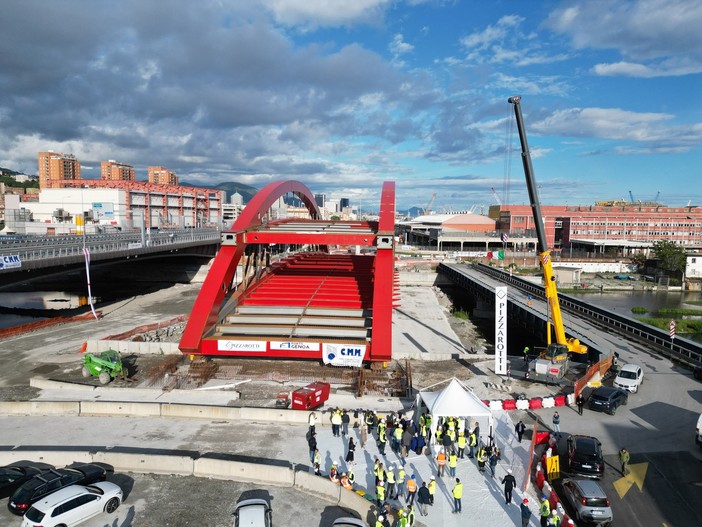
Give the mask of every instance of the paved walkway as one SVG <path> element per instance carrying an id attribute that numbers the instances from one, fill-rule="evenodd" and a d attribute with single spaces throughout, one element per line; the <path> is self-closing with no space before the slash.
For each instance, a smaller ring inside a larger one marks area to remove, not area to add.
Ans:
<path id="1" fill-rule="evenodd" d="M 524 495 L 519 488 L 514 491 L 511 505 L 505 505 L 503 487 L 500 481 L 506 474 L 508 469 L 512 469 L 519 486 L 523 487 L 526 476 L 525 468 L 527 463 L 529 443 L 525 440 L 520 445 L 514 436 L 512 422 L 506 412 L 497 412 L 495 416 L 497 445 L 502 448 L 502 459 L 497 468 L 495 478 L 491 478 L 489 468 L 481 474 L 474 459 L 460 459 L 456 472 L 464 487 L 461 514 L 453 514 L 453 500 L 451 492 L 456 480 L 446 474 L 441 478 L 437 477 L 437 488 L 434 506 L 429 507 L 428 517 L 421 517 L 416 509 L 417 520 L 428 526 L 489 525 L 521 525 L 519 504 Z M 364 449 L 360 447 L 360 428 L 349 430 L 357 444 L 354 467 L 357 486 L 375 496 L 374 478 L 371 472 L 375 459 L 379 458 L 385 465 L 394 464 L 399 468 L 403 461 L 408 478 L 415 474 L 419 487 L 433 475 L 437 476 L 437 466 L 433 456 L 411 454 L 404 460 L 387 445 L 386 456 L 380 456 L 375 440 L 369 440 Z M 330 426 L 318 427 L 317 433 L 318 446 L 322 457 L 323 471 L 326 475 L 334 461 L 342 472 L 347 469 L 345 459 L 348 442 L 346 438 L 333 437 Z M 538 509 L 535 497 L 529 496 L 533 514 L 531 525 L 539 525 L 537 514 Z M 303 463 L 309 464 L 308 451 L 303 437 L 297 440 L 302 446 Z M 394 508 L 406 506 L 406 495 L 398 500 L 388 500 Z"/>

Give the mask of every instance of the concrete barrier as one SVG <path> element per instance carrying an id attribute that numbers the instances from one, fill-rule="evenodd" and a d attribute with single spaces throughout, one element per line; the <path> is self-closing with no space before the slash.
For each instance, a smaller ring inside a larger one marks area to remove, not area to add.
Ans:
<path id="1" fill-rule="evenodd" d="M 0 415 L 38 415 L 43 416 L 66 415 L 79 415 L 80 411 L 80 403 L 72 401 L 19 401 L 15 402 L 0 402 Z"/>
<path id="2" fill-rule="evenodd" d="M 69 383 L 47 379 L 40 377 L 32 377 L 30 380 L 30 386 L 38 389 L 61 390 L 68 390 L 72 391 L 77 390 L 93 391 L 96 387 L 91 385 L 74 383 Z"/>
<path id="3" fill-rule="evenodd" d="M 290 467 L 234 461 L 207 457 L 201 457 L 194 461 L 193 475 L 197 477 L 210 477 L 218 479 L 244 482 L 261 483 L 279 486 L 292 487 L 294 482 L 294 474 Z"/>
<path id="4" fill-rule="evenodd" d="M 114 467 L 114 471 L 124 471 L 128 472 L 162 474 L 185 475 L 193 475 L 194 459 L 188 456 L 132 453 L 110 451 L 94 452 L 93 458 L 94 462 L 106 463 Z"/>
<path id="5" fill-rule="evenodd" d="M 274 422 L 278 423 L 299 424 L 308 424 L 309 411 L 268 408 L 261 408 L 241 407 L 241 419 L 248 422 L 267 423 Z M 321 415 L 317 412 L 318 420 L 317 425 L 325 426 L 329 421 L 327 417 Z"/>
<path id="6" fill-rule="evenodd" d="M 170 342 L 137 342 L 125 340 L 88 340 L 86 351 L 94 354 L 111 349 L 117 350 L 122 354 L 163 354 L 165 355 L 182 354 L 178 348 L 178 343 Z"/>
<path id="7" fill-rule="evenodd" d="M 101 416 L 119 415 L 136 416 L 161 416 L 161 403 L 121 402 L 99 401 L 80 401 L 80 415 Z"/>
<path id="8" fill-rule="evenodd" d="M 299 470 L 295 472 L 294 487 L 299 489 L 325 498 L 335 503 L 339 503 L 339 498 L 341 487 L 337 484 L 332 483 L 328 478 L 318 476 L 305 471 Z"/>
<path id="9" fill-rule="evenodd" d="M 183 418 L 203 418 L 217 420 L 241 420 L 241 408 L 235 407 L 194 405 L 170 403 L 161 403 L 161 408 L 160 412 L 162 417 Z"/>
<path id="10" fill-rule="evenodd" d="M 34 450 L 15 449 L 7 451 L 0 451 L 0 466 L 8 465 L 17 461 L 26 460 L 37 462 L 46 463 L 58 468 L 75 463 L 91 463 L 93 460 L 92 454 L 86 451 L 46 450 Z"/>

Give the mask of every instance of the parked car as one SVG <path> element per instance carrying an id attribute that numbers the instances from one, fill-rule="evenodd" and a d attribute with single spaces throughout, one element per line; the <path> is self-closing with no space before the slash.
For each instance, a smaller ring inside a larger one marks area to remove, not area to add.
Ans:
<path id="1" fill-rule="evenodd" d="M 701 380 L 702 380 L 702 366 L 696 366 L 693 370 L 693 375 L 696 379 Z"/>
<path id="2" fill-rule="evenodd" d="M 78 524 L 103 512 L 112 513 L 118 508 L 123 498 L 122 489 L 116 484 L 104 481 L 88 486 L 72 485 L 59 490 L 43 498 L 31 506 L 24 516 L 22 527 L 71 527 Z"/>
<path id="3" fill-rule="evenodd" d="M 584 521 L 604 525 L 610 525 L 613 519 L 613 514 L 610 506 L 610 502 L 598 482 L 591 480 L 567 479 L 562 481 L 563 496 L 573 509 L 576 522 L 579 524 Z"/>
<path id="4" fill-rule="evenodd" d="M 568 469 L 569 473 L 586 477 L 591 477 L 599 479 L 603 477 L 605 468 L 600 441 L 594 437 L 582 435 L 572 435 L 567 439 L 568 459 Z"/>
<path id="5" fill-rule="evenodd" d="M 628 401 L 628 392 L 625 391 L 619 388 L 600 386 L 593 391 L 588 400 L 588 407 L 592 410 L 605 411 L 611 415 L 615 414 L 617 408 L 621 405 L 626 405 Z"/>
<path id="6" fill-rule="evenodd" d="M 10 496 L 21 485 L 33 477 L 42 473 L 49 469 L 36 467 L 30 464 L 22 464 L 14 463 L 0 468 L 0 498 L 4 498 Z"/>
<path id="7" fill-rule="evenodd" d="M 272 523 L 272 512 L 269 504 L 266 500 L 254 498 L 241 501 L 237 504 L 234 514 L 234 527 L 271 527 Z"/>
<path id="8" fill-rule="evenodd" d="M 19 487 L 12 495 L 8 501 L 8 509 L 12 512 L 19 515 L 25 514 L 33 503 L 58 490 L 73 485 L 87 485 L 106 480 L 106 470 L 101 466 L 94 464 L 78 464 L 60 469 L 52 469 L 44 473 L 35 476 Z"/>
<path id="9" fill-rule="evenodd" d="M 695 440 L 696 444 L 702 447 L 702 414 L 700 414 L 696 425 L 695 436 Z"/>
<path id="10" fill-rule="evenodd" d="M 644 374 L 642 369 L 640 366 L 633 364 L 627 364 L 621 367 L 613 383 L 614 387 L 620 388 L 635 393 L 638 391 L 639 386 L 643 384 L 644 378 Z"/>

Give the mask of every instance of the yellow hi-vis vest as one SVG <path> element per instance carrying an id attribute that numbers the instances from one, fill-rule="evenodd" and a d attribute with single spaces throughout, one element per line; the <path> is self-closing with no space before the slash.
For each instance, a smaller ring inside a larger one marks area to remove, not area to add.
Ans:
<path id="1" fill-rule="evenodd" d="M 454 498 L 458 499 L 462 498 L 463 488 L 463 484 L 461 483 L 457 483 L 453 489 L 452 493 Z"/>

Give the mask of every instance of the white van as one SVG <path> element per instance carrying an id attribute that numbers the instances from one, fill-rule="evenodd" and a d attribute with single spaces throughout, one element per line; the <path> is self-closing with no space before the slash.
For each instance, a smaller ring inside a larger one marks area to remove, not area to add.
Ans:
<path id="1" fill-rule="evenodd" d="M 695 439 L 698 446 L 702 447 L 702 414 L 700 414 L 700 415 L 697 422 L 695 434 Z"/>

